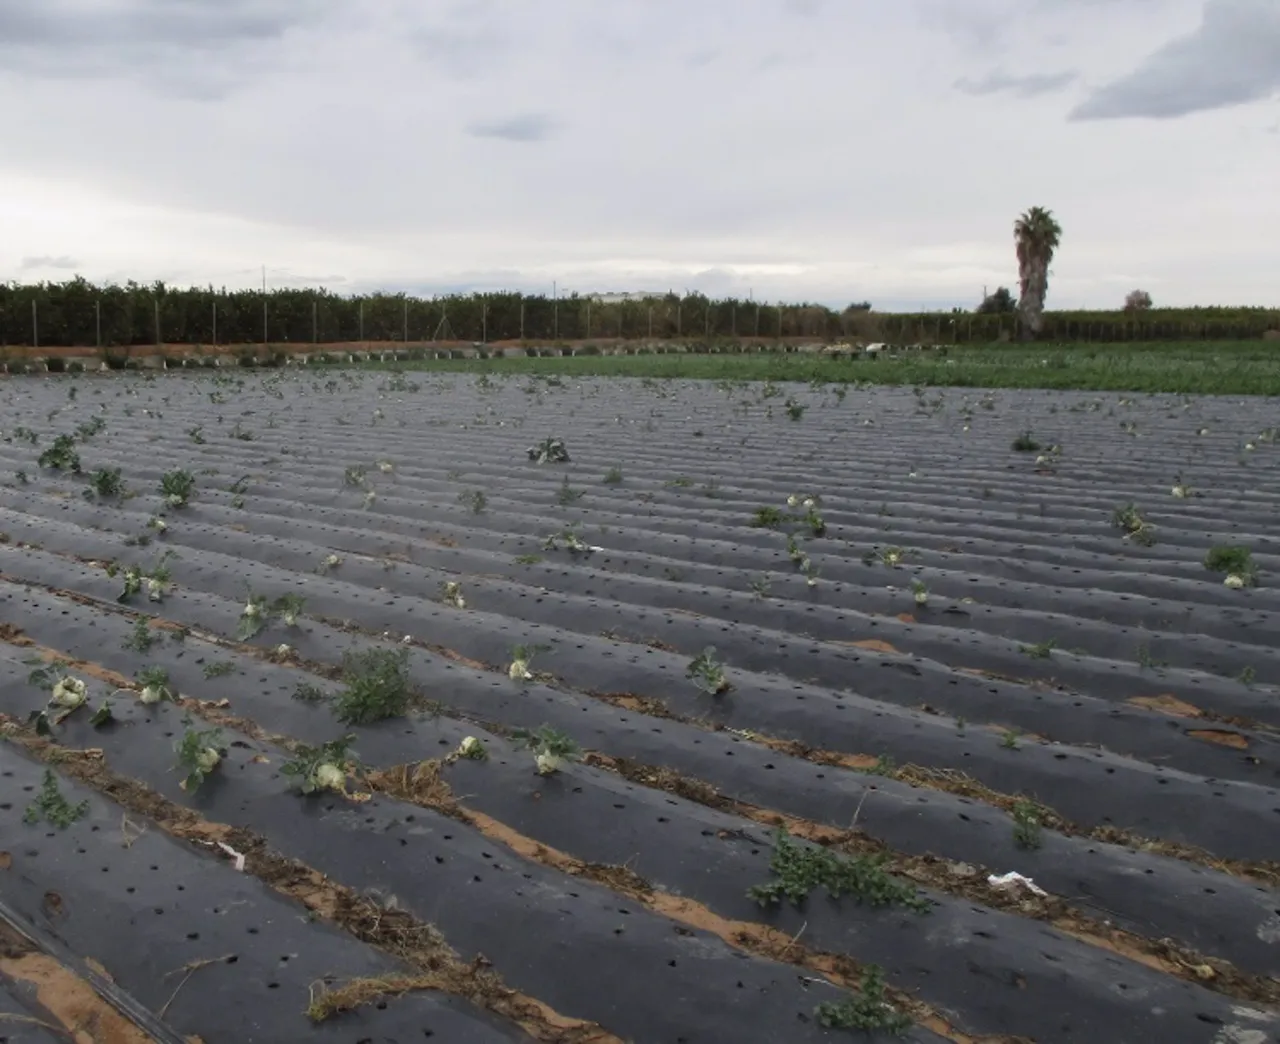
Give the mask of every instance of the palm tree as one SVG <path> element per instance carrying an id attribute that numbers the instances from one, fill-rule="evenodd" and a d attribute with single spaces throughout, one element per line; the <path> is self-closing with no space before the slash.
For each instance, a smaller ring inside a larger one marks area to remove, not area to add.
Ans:
<path id="1" fill-rule="evenodd" d="M 1044 303 L 1047 291 L 1049 265 L 1060 242 L 1062 229 L 1049 210 L 1041 207 L 1032 207 L 1016 221 L 1014 228 L 1020 279 L 1020 294 L 1019 307 L 1022 337 L 1026 339 L 1042 330 Z"/>

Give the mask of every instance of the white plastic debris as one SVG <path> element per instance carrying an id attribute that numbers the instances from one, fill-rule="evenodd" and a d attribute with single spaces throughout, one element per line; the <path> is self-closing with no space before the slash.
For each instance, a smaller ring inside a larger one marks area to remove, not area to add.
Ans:
<path id="1" fill-rule="evenodd" d="M 217 846 L 234 859 L 234 870 L 241 872 L 245 871 L 245 865 L 246 859 L 245 855 L 237 851 L 232 847 L 224 842 L 218 841 Z"/>
<path id="2" fill-rule="evenodd" d="M 1047 892 L 1036 885 L 1032 879 L 1012 870 L 1002 875 L 990 875 L 987 882 L 993 887 L 1005 889 L 1011 889 L 1021 886 L 1025 888 L 1033 894 L 1039 896 L 1046 896 Z"/>

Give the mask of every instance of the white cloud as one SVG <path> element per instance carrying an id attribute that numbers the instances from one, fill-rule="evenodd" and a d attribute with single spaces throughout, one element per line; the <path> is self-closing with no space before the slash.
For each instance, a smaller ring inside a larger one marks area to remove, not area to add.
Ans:
<path id="1" fill-rule="evenodd" d="M 679 4 L 672 0 L 470 1 L 444 8 L 401 0 L 298 0 L 0 0 L 0 109 L 6 112 L 6 143 L 0 157 L 0 278 L 65 278 L 67 260 L 85 277 L 256 285 L 266 264 L 269 282 L 425 290 L 475 287 L 690 290 L 908 307 L 975 304 L 984 286 L 1016 284 L 1011 223 L 1029 205 L 1052 207 L 1066 230 L 1050 289 L 1050 306 L 1115 306 L 1134 285 L 1147 285 L 1159 303 L 1273 303 L 1280 204 L 1263 171 L 1276 169 L 1275 113 L 1244 104 L 1199 115 L 1193 129 L 1175 119 L 1068 121 L 1068 113 L 1092 92 L 1137 75 L 1201 22 L 1200 0 L 914 0 L 902 5 L 776 0 Z"/>

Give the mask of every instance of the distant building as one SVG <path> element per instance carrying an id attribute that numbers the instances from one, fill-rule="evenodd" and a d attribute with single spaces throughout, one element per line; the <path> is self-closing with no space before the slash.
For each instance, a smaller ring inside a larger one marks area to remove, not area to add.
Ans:
<path id="1" fill-rule="evenodd" d="M 588 299 L 601 304 L 618 303 L 626 301 L 641 301 L 653 298 L 659 298 L 665 296 L 661 291 L 634 291 L 632 292 L 605 292 L 593 293 L 582 295 Z"/>

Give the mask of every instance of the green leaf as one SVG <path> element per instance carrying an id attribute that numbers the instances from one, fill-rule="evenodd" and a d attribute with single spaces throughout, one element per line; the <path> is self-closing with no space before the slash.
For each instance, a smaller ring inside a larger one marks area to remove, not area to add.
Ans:
<path id="1" fill-rule="evenodd" d="M 28 718 L 28 725 L 34 729 L 35 733 L 39 736 L 53 736 L 53 729 L 47 711 L 44 710 L 32 711 Z"/>
<path id="2" fill-rule="evenodd" d="M 95 728 L 101 728 L 116 721 L 113 713 L 112 706 L 109 700 L 104 700 L 103 702 L 90 718 L 90 724 Z"/>

